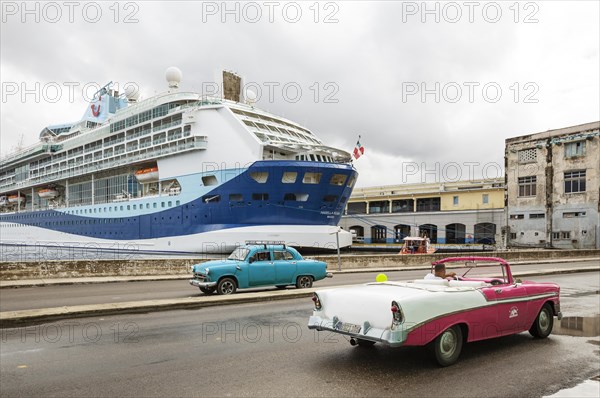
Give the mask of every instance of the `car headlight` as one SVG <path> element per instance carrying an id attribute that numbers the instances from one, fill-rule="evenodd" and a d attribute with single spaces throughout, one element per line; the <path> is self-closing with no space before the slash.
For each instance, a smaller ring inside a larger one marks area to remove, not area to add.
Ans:
<path id="1" fill-rule="evenodd" d="M 209 268 L 205 268 L 205 270 L 204 270 L 207 276 L 208 274 L 209 276 L 210 269 Z"/>

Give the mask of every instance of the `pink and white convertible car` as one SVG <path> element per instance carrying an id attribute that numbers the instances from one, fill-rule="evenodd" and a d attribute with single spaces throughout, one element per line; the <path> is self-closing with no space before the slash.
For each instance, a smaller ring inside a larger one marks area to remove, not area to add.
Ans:
<path id="1" fill-rule="evenodd" d="M 537 338 L 545 338 L 552 332 L 554 315 L 561 319 L 559 289 L 558 284 L 514 280 L 509 265 L 504 259 L 491 257 L 455 257 L 436 261 L 431 266 L 442 263 L 448 268 L 451 264 L 462 263 L 461 269 L 453 280 L 441 279 L 422 279 L 405 282 L 378 282 L 349 287 L 318 290 L 313 297 L 315 308 L 307 327 L 320 331 L 329 331 L 349 336 L 351 345 L 366 346 L 381 343 L 391 346 L 432 346 L 436 361 L 442 366 L 450 366 L 458 360 L 463 343 L 493 338 L 527 331 Z"/>

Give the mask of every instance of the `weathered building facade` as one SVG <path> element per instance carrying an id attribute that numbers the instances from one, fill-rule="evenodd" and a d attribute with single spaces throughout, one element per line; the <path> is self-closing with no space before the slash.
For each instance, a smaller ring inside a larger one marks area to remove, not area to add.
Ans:
<path id="1" fill-rule="evenodd" d="M 377 187 L 355 188 L 339 225 L 346 230 L 352 230 L 358 240 L 367 243 L 401 243 L 404 237 L 428 235 L 432 243 L 445 244 L 466 244 L 470 243 L 493 244 L 498 241 L 504 220 L 504 182 L 501 178 L 483 181 L 460 181 L 441 183 L 429 183 L 394 185 Z"/>
<path id="2" fill-rule="evenodd" d="M 502 231 L 504 240 L 508 246 L 529 246 L 563 248 L 600 248 L 600 122 L 590 123 L 507 139 L 505 145 L 505 181 L 506 189 L 505 208 L 506 223 Z"/>

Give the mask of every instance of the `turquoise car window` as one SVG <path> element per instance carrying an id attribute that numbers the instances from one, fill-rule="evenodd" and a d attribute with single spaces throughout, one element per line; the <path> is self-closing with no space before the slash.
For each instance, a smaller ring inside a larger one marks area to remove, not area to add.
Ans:
<path id="1" fill-rule="evenodd" d="M 285 253 L 285 260 L 292 260 L 294 259 L 294 255 L 291 252 L 287 251 Z"/>
<path id="2" fill-rule="evenodd" d="M 230 260 L 236 260 L 240 261 L 245 259 L 249 252 L 249 249 L 240 247 L 238 248 L 237 248 L 232 252 L 228 258 Z"/>
<path id="3" fill-rule="evenodd" d="M 256 261 L 270 261 L 270 252 L 268 251 L 259 251 L 261 252 L 257 252 L 255 256 L 256 256 Z"/>
<path id="4" fill-rule="evenodd" d="M 274 257 L 275 261 L 282 260 L 287 260 L 286 256 L 287 252 L 281 251 L 274 251 Z"/>

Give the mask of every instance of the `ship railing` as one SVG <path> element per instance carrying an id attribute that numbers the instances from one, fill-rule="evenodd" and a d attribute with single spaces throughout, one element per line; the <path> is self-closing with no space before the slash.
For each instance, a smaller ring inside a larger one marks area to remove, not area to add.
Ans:
<path id="1" fill-rule="evenodd" d="M 194 149 L 206 149 L 208 141 L 205 137 L 195 137 L 194 141 L 185 142 L 174 146 L 155 148 L 146 152 L 135 155 L 124 156 L 120 159 L 107 160 L 107 159 L 97 160 L 91 163 L 87 163 L 78 167 L 74 167 L 68 168 L 66 165 L 59 168 L 54 169 L 47 174 L 43 174 L 36 177 L 32 177 L 26 181 L 18 183 L 11 182 L 0 186 L 1 188 L 10 187 L 11 190 L 21 185 L 31 185 L 44 183 L 74 177 L 112 168 L 116 166 L 128 164 L 135 161 L 153 158 L 160 157 L 182 151 Z M 125 154 L 123 151 L 118 154 Z"/>

